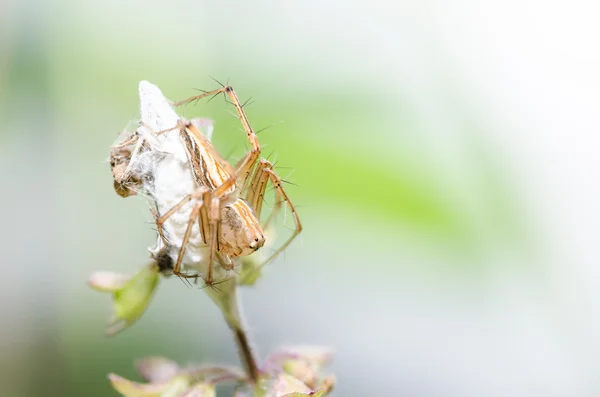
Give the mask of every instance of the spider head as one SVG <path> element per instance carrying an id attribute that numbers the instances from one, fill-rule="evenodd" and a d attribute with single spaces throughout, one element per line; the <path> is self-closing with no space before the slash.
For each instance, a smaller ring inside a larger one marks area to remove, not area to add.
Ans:
<path id="1" fill-rule="evenodd" d="M 232 257 L 243 256 L 250 255 L 265 244 L 265 238 L 261 228 L 260 223 L 251 207 L 244 201 L 239 199 L 223 207 L 221 229 L 221 237 L 224 243 L 222 247 L 222 252 Z"/>
<path id="2" fill-rule="evenodd" d="M 265 239 L 261 232 L 260 236 L 256 236 L 253 241 L 250 242 L 249 247 L 255 251 L 262 247 L 263 246 L 265 242 Z"/>

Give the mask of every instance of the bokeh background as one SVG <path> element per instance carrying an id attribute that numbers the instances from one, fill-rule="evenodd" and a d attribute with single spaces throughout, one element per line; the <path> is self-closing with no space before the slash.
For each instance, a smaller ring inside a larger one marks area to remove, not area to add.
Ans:
<path id="1" fill-rule="evenodd" d="M 592 1 L 347 1 L 115 1 L 94 2 L 11 0 L 0 3 L 0 154 L 3 272 L 0 282 L 0 379 L 3 396 L 114 396 L 105 375 L 110 371 L 135 379 L 134 359 L 160 353 L 183 363 L 205 361 L 238 362 L 228 329 L 204 293 L 173 279 L 163 282 L 148 312 L 136 326 L 110 340 L 102 335 L 110 310 L 110 297 L 87 289 L 86 280 L 93 270 L 135 271 L 149 259 L 146 249 L 154 240 L 146 204 L 140 199 L 122 199 L 113 192 L 107 150 L 128 121 L 138 116 L 137 83 L 144 78 L 158 85 L 169 98 L 180 99 L 217 85 L 209 76 L 232 83 L 242 100 L 255 99 L 247 111 L 255 129 L 274 125 L 259 135 L 267 154 L 274 153 L 283 175 L 296 184 L 287 187 L 306 226 L 300 238 L 268 270 L 257 286 L 243 292 L 246 315 L 261 356 L 280 345 L 303 344 L 329 345 L 337 351 L 331 369 L 338 379 L 336 396 L 600 396 L 599 186 L 598 127 L 600 76 L 598 6 Z M 214 139 L 221 153 L 242 154 L 245 142 L 229 106 L 216 100 L 184 109 L 186 116 L 208 116 L 217 121 Z"/>

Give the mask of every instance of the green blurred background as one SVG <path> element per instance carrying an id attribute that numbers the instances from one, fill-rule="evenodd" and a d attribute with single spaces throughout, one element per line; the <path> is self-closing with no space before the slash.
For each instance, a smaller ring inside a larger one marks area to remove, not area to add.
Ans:
<path id="1" fill-rule="evenodd" d="M 228 329 L 206 296 L 174 279 L 163 282 L 148 312 L 136 326 L 112 339 L 102 336 L 110 308 L 110 297 L 88 290 L 86 280 L 95 269 L 132 273 L 148 260 L 147 248 L 155 241 L 146 204 L 140 199 L 123 200 L 113 192 L 107 150 L 128 121 L 138 117 L 137 83 L 150 80 L 175 100 L 218 86 L 209 76 L 232 84 L 243 101 L 251 96 L 255 102 L 246 109 L 255 129 L 274 125 L 259 135 L 266 155 L 273 152 L 282 174 L 295 184 L 287 188 L 305 224 L 305 231 L 269 269 L 256 287 L 243 291 L 246 315 L 261 356 L 280 345 L 315 344 L 332 346 L 337 351 L 331 369 L 338 379 L 337 396 L 600 396 L 598 257 L 598 138 L 599 68 L 597 4 L 577 1 L 565 5 L 538 1 L 356 1 L 340 2 L 284 1 L 116 1 L 94 2 L 12 0 L 0 4 L 0 168 L 4 227 L 0 233 L 4 272 L 0 282 L 0 377 L 3 396 L 114 396 L 105 375 L 110 371 L 134 379 L 134 359 L 160 353 L 184 363 L 204 361 L 238 362 Z M 214 142 L 221 153 L 243 154 L 244 140 L 238 122 L 221 99 L 184 108 L 184 115 L 215 118 Z"/>

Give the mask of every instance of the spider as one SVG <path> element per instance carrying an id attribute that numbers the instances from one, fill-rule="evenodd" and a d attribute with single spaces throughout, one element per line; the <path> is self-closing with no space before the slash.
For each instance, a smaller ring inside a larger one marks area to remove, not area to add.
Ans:
<path id="1" fill-rule="evenodd" d="M 167 251 L 172 248 L 165 234 L 164 226 L 172 216 L 191 204 L 191 209 L 185 230 L 171 272 L 179 277 L 196 278 L 200 275 L 182 272 L 182 264 L 192 232 L 194 224 L 198 224 L 202 243 L 208 247 L 208 260 L 207 269 L 202 278 L 209 287 L 214 284 L 213 267 L 216 261 L 226 270 L 232 270 L 234 266 L 234 258 L 252 254 L 265 244 L 264 230 L 274 219 L 284 204 L 288 206 L 292 215 L 295 225 L 293 232 L 281 246 L 259 266 L 261 267 L 273 260 L 283 251 L 302 230 L 302 226 L 295 208 L 282 185 L 282 180 L 273 169 L 273 164 L 260 156 L 261 151 L 259 141 L 247 118 L 235 92 L 231 86 L 222 86 L 221 88 L 172 103 L 176 107 L 210 96 L 225 94 L 231 101 L 236 109 L 251 147 L 249 152 L 233 167 L 217 153 L 207 137 L 200 132 L 197 123 L 180 118 L 173 128 L 153 132 L 156 137 L 177 130 L 184 147 L 195 185 L 194 190 L 184 195 L 182 199 L 162 214 L 156 213 L 155 218 L 159 237 Z M 276 197 L 273 210 L 262 225 L 260 219 L 265 192 L 269 182 L 273 185 Z M 140 141 L 138 147 L 145 145 Z"/>

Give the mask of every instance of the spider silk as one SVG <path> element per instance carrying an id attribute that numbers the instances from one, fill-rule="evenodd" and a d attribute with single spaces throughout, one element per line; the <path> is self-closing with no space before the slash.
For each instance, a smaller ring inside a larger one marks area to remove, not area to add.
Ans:
<path id="1" fill-rule="evenodd" d="M 164 214 L 197 188 L 184 144 L 176 127 L 180 118 L 157 86 L 142 80 L 139 84 L 141 124 L 139 129 L 140 137 L 147 140 L 150 150 L 140 157 L 139 161 L 153 163 L 149 165 L 141 165 L 140 168 L 151 169 L 151 177 L 143 179 L 144 188 L 155 204 L 159 214 Z M 175 263 L 188 224 L 193 202 L 190 202 L 170 216 L 163 224 L 163 231 L 169 246 L 169 254 Z M 203 242 L 197 220 L 193 225 L 191 233 L 182 262 L 182 269 L 193 268 L 205 275 L 208 267 L 209 249 Z M 191 120 L 209 138 L 212 131 L 212 122 L 205 119 Z M 148 249 L 155 257 L 166 246 L 159 235 L 156 245 Z M 166 131 L 157 136 L 158 131 Z"/>

